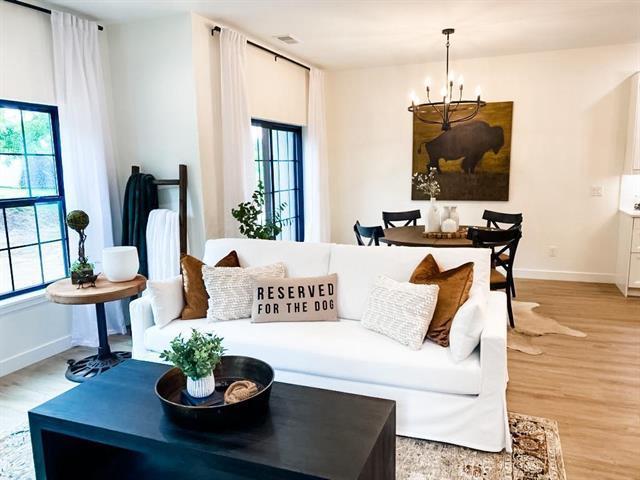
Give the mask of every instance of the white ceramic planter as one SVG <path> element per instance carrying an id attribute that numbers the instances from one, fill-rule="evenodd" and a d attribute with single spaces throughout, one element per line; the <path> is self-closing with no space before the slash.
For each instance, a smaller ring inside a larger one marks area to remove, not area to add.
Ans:
<path id="1" fill-rule="evenodd" d="M 212 394 L 215 390 L 215 378 L 213 372 L 206 377 L 194 380 L 187 376 L 187 392 L 192 396 L 196 398 L 201 398 L 206 397 Z"/>
<path id="2" fill-rule="evenodd" d="M 123 246 L 119 247 L 110 247 L 103 249 L 102 258 L 102 264 L 103 272 L 107 279 L 112 282 L 123 282 L 131 280 L 136 277 L 139 267 L 137 248 L 133 246 Z"/>

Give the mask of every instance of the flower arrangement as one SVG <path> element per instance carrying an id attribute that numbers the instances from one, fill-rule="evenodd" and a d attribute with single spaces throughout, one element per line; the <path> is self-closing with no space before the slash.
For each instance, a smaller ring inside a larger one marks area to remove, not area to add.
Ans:
<path id="1" fill-rule="evenodd" d="M 194 380 L 201 379 L 211 375 L 215 368 L 220 362 L 225 349 L 222 345 L 223 339 L 211 333 L 201 333 L 192 328 L 192 333 L 190 338 L 186 341 L 180 334 L 172 340 L 170 344 L 170 350 L 163 351 L 160 355 L 160 359 L 170 362 L 182 371 L 187 378 Z"/>
<path id="2" fill-rule="evenodd" d="M 417 190 L 427 195 L 432 199 L 435 199 L 440 193 L 440 185 L 436 178 L 437 169 L 435 167 L 431 167 L 428 173 L 422 173 L 418 172 L 413 175 L 412 181 L 415 186 Z"/>

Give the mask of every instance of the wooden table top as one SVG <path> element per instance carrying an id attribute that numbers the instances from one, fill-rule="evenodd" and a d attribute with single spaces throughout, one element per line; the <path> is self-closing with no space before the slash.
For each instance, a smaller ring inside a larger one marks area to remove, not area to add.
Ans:
<path id="1" fill-rule="evenodd" d="M 49 300 L 55 303 L 71 305 L 77 305 L 103 303 L 122 299 L 137 295 L 146 289 L 146 279 L 143 275 L 138 275 L 132 280 L 125 282 L 111 282 L 104 277 L 101 273 L 96 282 L 96 287 L 92 287 L 86 286 L 82 288 L 72 284 L 70 278 L 63 279 L 49 285 L 46 289 L 46 295 Z"/>
<path id="2" fill-rule="evenodd" d="M 465 238 L 461 239 L 444 239 L 428 238 L 423 236 L 424 228 L 423 224 L 416 226 L 410 226 L 384 229 L 385 237 L 380 239 L 380 241 L 391 245 L 404 246 L 433 247 L 473 247 L 472 241 Z"/>

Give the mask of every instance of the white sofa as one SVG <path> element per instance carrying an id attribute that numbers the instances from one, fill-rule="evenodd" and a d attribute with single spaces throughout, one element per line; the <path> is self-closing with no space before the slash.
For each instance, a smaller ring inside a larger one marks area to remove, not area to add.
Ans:
<path id="1" fill-rule="evenodd" d="M 192 328 L 214 332 L 223 337 L 228 353 L 257 357 L 273 365 L 278 381 L 391 399 L 397 401 L 397 433 L 401 435 L 450 443 L 488 451 L 498 451 L 511 448 L 505 396 L 507 380 L 506 349 L 506 301 L 503 293 L 489 291 L 489 250 L 468 248 L 440 249 L 404 247 L 360 247 L 348 245 L 279 242 L 241 239 L 219 239 L 207 241 L 204 262 L 213 265 L 231 250 L 236 250 L 242 266 L 264 265 L 280 261 L 285 262 L 289 277 L 319 276 L 334 272 L 338 274 L 338 306 L 339 322 L 306 322 L 252 324 L 250 319 L 224 322 L 210 322 L 205 319 L 173 321 L 162 328 L 155 326 L 149 299 L 143 297 L 132 302 L 130 307 L 134 358 L 159 362 L 159 355 L 180 332 L 188 334 Z M 363 328 L 359 322 L 371 282 L 380 273 L 400 281 L 407 281 L 415 267 L 429 252 L 443 268 L 451 268 L 469 261 L 474 261 L 474 280 L 470 294 L 480 299 L 485 307 L 477 319 L 485 324 L 479 346 L 467 359 L 455 363 L 449 350 L 427 340 L 421 350 L 413 351 L 386 337 Z"/>

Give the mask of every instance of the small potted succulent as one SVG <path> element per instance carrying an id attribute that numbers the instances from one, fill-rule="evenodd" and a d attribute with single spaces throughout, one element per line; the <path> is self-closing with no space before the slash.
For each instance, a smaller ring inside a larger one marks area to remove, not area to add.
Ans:
<path id="1" fill-rule="evenodd" d="M 171 341 L 169 350 L 163 351 L 160 355 L 161 359 L 169 362 L 182 371 L 187 379 L 187 393 L 196 398 L 202 398 L 210 396 L 215 390 L 215 384 L 214 369 L 220 362 L 225 349 L 222 345 L 223 339 L 211 333 L 201 333 L 192 328 L 191 336 L 187 341 L 179 335 Z"/>

